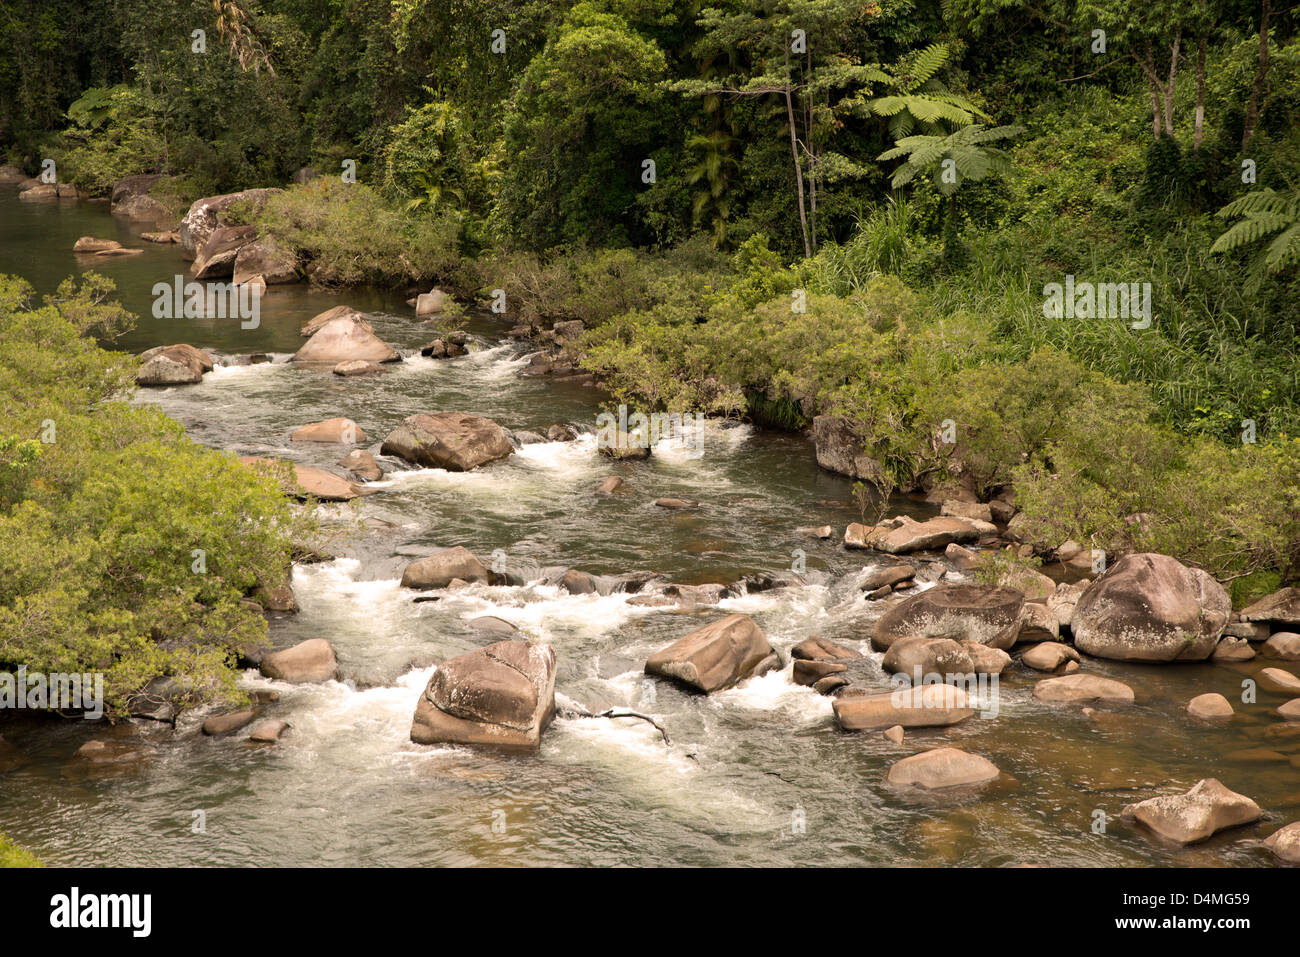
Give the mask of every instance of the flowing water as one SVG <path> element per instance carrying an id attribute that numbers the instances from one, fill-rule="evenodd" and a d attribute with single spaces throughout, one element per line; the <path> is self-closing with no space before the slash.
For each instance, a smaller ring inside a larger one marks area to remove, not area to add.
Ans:
<path id="1" fill-rule="evenodd" d="M 292 581 L 302 611 L 269 624 L 276 647 L 319 636 L 335 645 L 345 681 L 294 686 L 246 673 L 246 688 L 280 692 L 266 713 L 292 725 L 275 747 L 200 735 L 203 714 L 184 715 L 175 728 L 143 720 L 108 729 L 78 720 L 10 720 L 2 730 L 26 762 L 0 776 L 0 827 L 51 864 L 146 865 L 741 865 L 1269 864 L 1255 837 L 1296 817 L 1300 804 L 1300 737 L 1266 737 L 1279 698 L 1264 692 L 1227 727 L 1200 726 L 1182 711 L 1190 696 L 1213 690 L 1239 701 L 1241 681 L 1266 663 L 1145 667 L 1086 660 L 1085 671 L 1124 679 L 1139 692 L 1135 707 L 1093 715 L 1042 704 L 1030 696 L 1036 675 L 1014 664 L 1001 680 L 997 713 L 947 729 L 909 731 L 901 748 L 876 733 L 839 732 L 828 699 L 790 681 L 789 648 L 817 634 L 866 652 L 858 681 L 888 687 L 878 659 L 861 635 L 870 609 L 853 582 L 871 557 L 799 535 L 798 527 L 857 521 L 848 481 L 818 469 L 805 437 L 708 423 L 702 457 L 669 440 L 644 463 L 615 463 L 598 455 L 592 430 L 604 395 L 588 385 L 519 377 L 529 347 L 503 339 L 505 325 L 490 314 L 472 316 L 473 352 L 455 360 L 420 359 L 417 348 L 436 334 L 393 291 L 274 288 L 263 300 L 260 328 L 241 330 L 237 320 L 157 320 L 151 314 L 153 284 L 185 271 L 178 249 L 139 243 L 137 231 L 92 203 L 23 204 L 0 194 L 0 273 L 18 273 L 44 292 L 89 266 L 116 280 L 121 300 L 141 321 L 118 345 L 131 351 L 185 341 L 223 355 L 268 351 L 273 363 L 218 368 L 199 385 L 140 391 L 209 446 L 244 454 L 272 454 L 336 470 L 340 447 L 290 444 L 291 428 L 338 414 L 357 420 L 372 452 L 400 419 L 419 411 L 459 410 L 489 416 L 512 430 L 569 422 L 585 433 L 575 441 L 525 445 L 509 459 L 469 473 L 410 468 L 388 459 L 378 493 L 322 512 L 335 534 L 332 561 L 296 567 Z M 471 621 L 496 615 L 555 647 L 558 697 L 594 710 L 623 705 L 656 715 L 671 734 L 671 746 L 642 721 L 560 718 L 533 756 L 510 756 L 409 743 L 410 718 L 435 662 L 494 640 Z M 784 669 L 706 698 L 642 675 L 645 657 L 694 628 L 733 611 L 753 615 L 786 660 Z M 1267 813 L 1263 829 L 1238 829 L 1186 850 L 1169 847 L 1116 821 L 1094 834 L 1097 811 L 1114 817 L 1127 802 L 1186 788 L 1210 775 L 1256 799 Z M 304 320 L 343 301 L 369 313 L 377 333 L 409 357 L 384 375 L 348 378 L 286 364 Z M 546 572 L 573 566 L 599 576 L 649 571 L 675 583 L 733 583 L 746 576 L 788 576 L 797 550 L 806 553 L 806 584 L 745 593 L 713 607 L 644 607 L 626 593 L 574 596 L 542 582 Z M 885 784 L 889 764 L 917 750 L 948 743 L 995 761 L 1004 777 L 984 789 L 923 797 Z M 523 586 L 470 586 L 424 603 L 398 585 L 402 568 L 416 557 L 455 544 L 487 556 L 499 550 Z M 145 254 L 91 262 L 69 251 L 82 234 L 117 238 Z M 101 766 L 72 758 L 89 737 L 121 738 L 132 758 Z M 699 500 L 699 510 L 670 513 L 651 504 L 660 495 Z M 615 496 L 597 497 L 594 487 L 614 473 L 628 482 Z M 900 500 L 898 509 L 928 515 L 934 506 Z M 1266 760 L 1234 752 L 1263 748 L 1278 754 Z"/>

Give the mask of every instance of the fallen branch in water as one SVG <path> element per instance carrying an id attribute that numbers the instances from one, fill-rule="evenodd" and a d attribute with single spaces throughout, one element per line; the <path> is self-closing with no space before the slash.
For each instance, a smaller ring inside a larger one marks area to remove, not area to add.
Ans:
<path id="1" fill-rule="evenodd" d="M 645 714 L 621 708 L 612 708 L 600 713 L 595 713 L 575 703 L 570 707 L 559 710 L 562 717 L 609 718 L 636 718 L 648 722 L 660 732 L 666 745 L 671 745 L 671 740 L 667 731 L 657 720 Z"/>

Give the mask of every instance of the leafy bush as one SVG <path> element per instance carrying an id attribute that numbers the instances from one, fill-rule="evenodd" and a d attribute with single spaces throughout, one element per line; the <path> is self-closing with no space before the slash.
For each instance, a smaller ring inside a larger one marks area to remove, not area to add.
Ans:
<path id="1" fill-rule="evenodd" d="M 282 580 L 289 566 L 292 540 L 308 532 L 307 520 L 293 513 L 273 481 L 256 476 L 227 454 L 209 450 L 187 439 L 181 426 L 155 408 L 127 405 L 136 359 L 101 349 L 89 335 L 109 336 L 123 328 L 130 315 L 106 300 L 112 285 L 89 273 L 79 285 L 67 280 L 43 306 L 33 305 L 31 288 L 21 281 L 0 276 L 0 438 L 0 625 L 0 662 L 38 672 L 102 672 L 109 713 L 120 712 L 126 697 L 157 675 L 173 675 L 193 699 L 236 700 L 230 660 L 235 644 L 266 638 L 263 615 L 241 601 L 258 583 Z M 202 549 L 206 571 L 195 572 L 196 550 Z"/>

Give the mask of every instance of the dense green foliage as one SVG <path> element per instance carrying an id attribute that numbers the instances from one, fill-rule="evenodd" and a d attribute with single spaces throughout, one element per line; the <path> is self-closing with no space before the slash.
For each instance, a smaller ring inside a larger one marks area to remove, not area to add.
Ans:
<path id="1" fill-rule="evenodd" d="M 1 18 L 0 149 L 31 173 L 46 155 L 82 187 L 101 193 L 126 172 L 164 171 L 178 196 L 284 183 L 305 163 L 323 177 L 287 190 L 256 215 L 263 231 L 297 252 L 314 282 L 442 283 L 462 297 L 504 290 L 510 317 L 535 326 L 577 317 L 589 330 L 571 357 L 601 375 L 618 398 L 649 407 L 739 415 L 795 429 L 824 413 L 848 418 L 879 467 L 867 480 L 883 490 L 958 478 L 984 497 L 1014 485 L 1031 531 L 1049 547 L 1067 537 L 1109 549 L 1160 547 L 1228 576 L 1297 574 L 1295 475 L 1300 419 L 1300 222 L 1300 47 L 1297 11 L 1235 0 L 870 0 L 587 0 L 553 3 L 530 0 L 193 0 L 170 4 L 23 1 Z M 1045 309 L 1048 285 L 1149 283 L 1150 322 Z M 195 28 L 209 31 L 207 53 L 191 51 Z M 936 438 L 945 421 L 956 427 L 956 443 Z M 357 182 L 339 177 L 352 160 Z"/>
<path id="2" fill-rule="evenodd" d="M 5 835 L 0 831 L 0 868 L 28 868 L 43 867 L 42 863 L 31 853 L 16 845 Z"/>
<path id="3" fill-rule="evenodd" d="M 0 276 L 0 669 L 25 665 L 30 673 L 103 673 L 107 707 L 120 711 L 127 697 L 156 675 L 173 675 L 195 700 L 235 696 L 231 654 L 237 643 L 264 639 L 267 627 L 260 611 L 242 600 L 257 584 L 282 580 L 291 555 L 291 534 L 304 531 L 272 479 L 255 476 L 226 454 L 208 450 L 187 438 L 182 427 L 154 407 L 128 405 L 136 360 L 101 348 L 93 336 L 111 336 L 125 328 L 131 317 L 107 299 L 112 285 L 92 273 L 77 284 L 70 279 L 43 306 L 32 302 L 32 289 L 23 281 Z"/>

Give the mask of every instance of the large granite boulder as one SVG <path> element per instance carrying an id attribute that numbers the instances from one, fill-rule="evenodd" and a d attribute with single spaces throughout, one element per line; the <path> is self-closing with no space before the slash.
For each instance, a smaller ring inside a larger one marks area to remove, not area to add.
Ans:
<path id="1" fill-rule="evenodd" d="M 459 579 L 466 582 L 489 583 L 491 579 L 490 571 L 471 551 L 461 546 L 456 546 L 418 560 L 407 566 L 401 580 L 402 587 L 418 589 L 444 588 L 454 580 Z"/>
<path id="2" fill-rule="evenodd" d="M 1022 619 L 1023 594 L 1015 590 L 991 586 L 941 583 L 910 597 L 889 609 L 876 623 L 872 638 L 873 646 L 886 651 L 897 641 L 907 638 L 949 638 L 955 641 L 969 641 L 1003 650 L 1010 648 L 1016 641 Z"/>
<path id="3" fill-rule="evenodd" d="M 291 359 L 297 362 L 312 362 L 336 364 L 348 361 L 359 360 L 380 363 L 400 360 L 399 353 L 376 336 L 369 323 L 352 314 L 342 314 L 322 324 Z"/>
<path id="4" fill-rule="evenodd" d="M 437 668 L 417 704 L 410 735 L 412 741 L 419 744 L 466 744 L 514 750 L 536 750 L 542 734 L 555 717 L 554 685 L 557 660 L 551 647 L 522 640 L 499 641 L 447 661 Z"/>
<path id="5" fill-rule="evenodd" d="M 202 198 L 194 202 L 181 221 L 180 230 L 180 242 L 184 256 L 189 259 L 196 259 L 200 249 L 218 226 L 233 225 L 225 220 L 232 208 L 238 204 L 256 208 L 262 205 L 273 195 L 283 191 L 276 188 L 260 188 Z"/>
<path id="6" fill-rule="evenodd" d="M 1225 589 L 1207 572 L 1186 566 L 1169 556 L 1142 552 L 1121 557 L 1086 589 L 1076 604 L 1070 624 L 1075 646 L 1084 653 L 1103 658 L 1151 663 L 1206 659 L 1212 654 L 1231 614 L 1231 602 Z"/>
<path id="7" fill-rule="evenodd" d="M 141 355 L 141 363 L 136 376 L 137 384 L 143 386 L 169 386 L 181 384 L 191 384 L 200 382 L 204 373 L 214 368 L 212 357 L 206 352 L 187 344 L 152 347 Z"/>
<path id="8" fill-rule="evenodd" d="M 672 678 L 707 694 L 730 687 L 745 679 L 763 674 L 780 666 L 780 658 L 771 646 L 761 628 L 747 615 L 733 614 L 695 630 L 651 656 L 644 665 L 646 673 Z"/>
<path id="9" fill-rule="evenodd" d="M 203 281 L 231 278 L 234 271 L 236 259 L 241 250 L 256 239 L 258 227 L 250 225 L 245 226 L 224 226 L 215 228 L 199 250 L 192 268 L 194 278 Z"/>
<path id="10" fill-rule="evenodd" d="M 1254 822 L 1263 816 L 1259 806 L 1250 798 L 1230 790 L 1215 778 L 1201 780 L 1185 794 L 1156 797 L 1124 807 L 1121 818 L 1137 821 L 1165 839 L 1182 844 L 1188 844 L 1204 840 L 1221 830 Z"/>
<path id="11" fill-rule="evenodd" d="M 442 412 L 431 414 L 417 414 L 409 417 L 388 435 L 381 447 L 381 454 L 394 455 L 414 464 L 453 471 L 466 471 L 513 454 L 514 450 L 506 430 L 490 419 L 459 412 Z"/>

